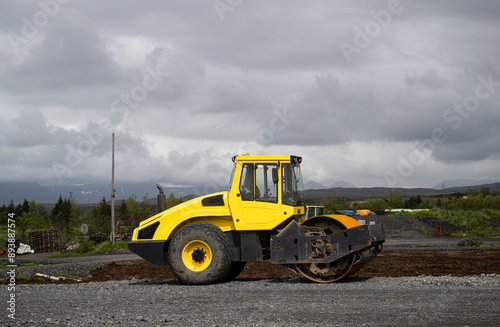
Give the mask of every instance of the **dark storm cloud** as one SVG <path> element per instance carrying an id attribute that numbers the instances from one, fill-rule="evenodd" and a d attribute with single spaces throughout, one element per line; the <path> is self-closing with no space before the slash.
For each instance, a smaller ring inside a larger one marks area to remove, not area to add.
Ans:
<path id="1" fill-rule="evenodd" d="M 91 20 L 74 11 L 66 11 L 57 17 L 57 24 L 48 26 L 43 32 L 43 36 L 40 44 L 36 45 L 31 49 L 30 54 L 21 65 L 12 64 L 4 70 L 3 87 L 13 92 L 27 92 L 25 91 L 45 92 L 56 89 L 60 90 L 68 88 L 92 86 L 114 83 L 121 78 L 116 65 L 106 51 L 104 42 L 99 36 Z"/>
<path id="2" fill-rule="evenodd" d="M 2 113 L 0 140 L 3 153 L 10 152 L 20 167 L 27 167 L 31 178 L 55 179 L 53 161 L 65 166 L 64 177 L 75 182 L 79 179 L 99 180 L 108 174 L 109 134 L 115 130 L 123 175 L 138 180 L 160 177 L 180 184 L 184 180 L 207 180 L 207 169 L 215 171 L 224 158 L 245 147 L 262 151 L 307 151 L 321 146 L 321 153 L 311 152 L 311 161 L 326 162 L 317 168 L 319 178 L 326 178 L 329 157 L 340 151 L 352 154 L 367 152 L 381 157 L 367 165 L 348 160 L 337 165 L 335 174 L 372 175 L 383 174 L 385 166 L 406 156 L 417 145 L 435 143 L 426 165 L 442 164 L 462 175 L 457 162 L 488 162 L 490 172 L 499 159 L 500 149 L 494 141 L 500 139 L 500 46 L 498 42 L 500 7 L 499 1 L 372 1 L 364 3 L 320 1 L 309 3 L 284 1 L 232 1 L 229 11 L 219 12 L 211 2 L 179 1 L 148 2 L 126 1 L 61 3 L 52 16 L 40 2 L 8 2 L 0 14 L 0 106 Z M 44 14 L 49 18 L 17 53 L 12 44 L 12 32 L 20 37 L 36 16 Z M 22 174 L 3 161 L 4 173 L 0 178 L 22 178 Z M 346 56 L 341 44 L 348 44 L 354 52 Z M 420 172 L 430 172 L 433 168 L 421 165 Z M 433 141 L 437 129 L 442 138 Z"/>

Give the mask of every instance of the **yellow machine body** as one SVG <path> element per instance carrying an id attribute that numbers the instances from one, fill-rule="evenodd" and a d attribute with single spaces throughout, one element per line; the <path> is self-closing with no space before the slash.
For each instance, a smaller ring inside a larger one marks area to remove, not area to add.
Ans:
<path id="1" fill-rule="evenodd" d="M 244 173 L 243 165 L 255 165 L 259 167 L 273 167 L 277 169 L 284 164 L 291 165 L 291 156 L 259 156 L 241 155 L 234 158 L 235 165 L 230 190 L 203 196 L 190 200 L 168 209 L 140 223 L 139 227 L 134 230 L 133 241 L 148 240 L 167 240 L 172 238 L 179 229 L 190 223 L 204 221 L 219 227 L 224 232 L 232 230 L 240 231 L 271 230 L 293 217 L 302 215 L 304 211 L 303 205 L 290 205 L 282 203 L 283 191 L 282 187 L 276 187 L 275 192 L 267 200 L 259 201 L 255 190 L 252 195 L 253 199 L 245 200 L 240 189 L 241 178 Z M 141 237 L 140 231 L 158 223 L 154 233 L 144 233 L 148 238 Z M 285 174 L 278 174 L 278 185 L 283 185 L 287 183 Z M 267 180 L 263 179 L 261 184 L 271 184 L 270 175 Z M 251 176 L 255 185 L 255 176 Z M 269 185 L 264 186 L 269 189 Z"/>

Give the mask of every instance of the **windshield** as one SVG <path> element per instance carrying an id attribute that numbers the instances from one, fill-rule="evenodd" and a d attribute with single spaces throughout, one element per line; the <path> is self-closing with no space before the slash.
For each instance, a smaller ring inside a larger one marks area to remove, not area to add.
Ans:
<path id="1" fill-rule="evenodd" d="M 300 168 L 300 164 L 298 162 L 294 163 L 287 163 L 282 165 L 282 203 L 288 205 L 294 206 L 298 206 L 303 205 L 304 201 L 303 182 Z"/>

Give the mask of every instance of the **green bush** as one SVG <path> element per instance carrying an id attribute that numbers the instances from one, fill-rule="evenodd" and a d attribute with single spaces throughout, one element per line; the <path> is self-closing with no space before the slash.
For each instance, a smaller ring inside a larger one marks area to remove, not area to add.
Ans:
<path id="1" fill-rule="evenodd" d="M 111 243 L 108 241 L 105 242 L 100 244 L 100 246 L 99 253 L 103 254 L 109 252 L 112 248 L 113 247 Z"/>
<path id="2" fill-rule="evenodd" d="M 419 210 L 421 211 L 412 212 L 411 215 L 418 218 L 424 217 L 428 217 L 433 216 L 433 212 L 430 210 Z"/>
<path id="3" fill-rule="evenodd" d="M 128 249 L 128 245 L 126 241 L 118 241 L 113 245 L 108 241 L 107 241 L 98 245 L 99 249 L 99 253 L 104 254 L 109 252 L 117 248 L 126 249 Z"/>
<path id="4" fill-rule="evenodd" d="M 484 236 L 486 237 L 491 236 L 495 236 L 500 234 L 500 210 L 463 211 L 442 210 L 438 211 L 434 211 L 434 217 L 447 221 L 462 228 L 468 232 L 468 234 Z"/>
<path id="5" fill-rule="evenodd" d="M 126 241 L 117 241 L 115 244 L 115 246 L 120 248 L 125 249 L 127 250 L 128 248 L 128 242 Z"/>
<path id="6" fill-rule="evenodd" d="M 88 238 L 87 238 L 79 244 L 79 246 L 74 249 L 74 252 L 77 253 L 81 254 L 90 252 L 94 250 L 94 241 L 93 241 Z"/>

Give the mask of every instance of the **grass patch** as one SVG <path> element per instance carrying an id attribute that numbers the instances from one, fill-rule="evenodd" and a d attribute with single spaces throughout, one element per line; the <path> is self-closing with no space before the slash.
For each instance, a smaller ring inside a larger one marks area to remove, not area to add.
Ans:
<path id="1" fill-rule="evenodd" d="M 38 266 L 39 264 L 32 262 L 28 262 L 30 263 L 18 263 L 18 265 L 23 266 Z M 7 262 L 5 262 L 0 264 L 0 269 L 7 268 L 8 265 L 11 265 Z"/>
<path id="2" fill-rule="evenodd" d="M 123 249 L 128 250 L 128 242 L 126 241 L 117 241 L 115 244 L 115 246 Z"/>
<path id="3" fill-rule="evenodd" d="M 107 241 L 102 243 L 97 246 L 99 253 L 104 254 L 114 251 L 116 249 L 121 249 L 128 250 L 128 245 L 126 241 L 116 241 L 114 245 L 110 243 L 112 242 Z"/>
<path id="4" fill-rule="evenodd" d="M 74 252 L 77 253 L 84 253 L 95 252 L 94 241 L 93 241 L 88 238 L 87 238 L 78 244 L 80 245 L 74 249 Z"/>
<path id="5" fill-rule="evenodd" d="M 25 266 L 39 266 L 39 264 L 32 262 L 28 262 L 30 263 L 20 263 L 20 265 Z"/>
<path id="6" fill-rule="evenodd" d="M 24 280 L 30 280 L 32 277 L 30 273 L 28 272 L 21 272 L 23 273 L 18 273 L 15 275 L 15 279 L 19 280 L 23 279 Z"/>
<path id="7" fill-rule="evenodd" d="M 80 243 L 79 246 L 74 249 L 74 252 L 65 253 L 61 253 L 50 255 L 48 258 L 72 257 L 75 256 L 83 256 L 95 254 L 97 250 L 94 245 L 94 242 L 87 238 Z"/>
<path id="8" fill-rule="evenodd" d="M 100 252 L 98 253 L 104 254 L 111 251 L 113 247 L 113 245 L 108 241 L 107 241 L 100 244 L 99 245 L 100 247 L 98 251 Z"/>
<path id="9" fill-rule="evenodd" d="M 92 255 L 97 253 L 104 254 L 112 252 L 116 249 L 123 249 L 128 250 L 128 245 L 126 241 L 117 241 L 114 246 L 108 241 L 103 242 L 95 246 L 94 246 L 92 241 L 85 241 L 81 244 L 76 248 L 75 248 L 74 252 L 64 253 L 60 253 L 51 255 L 47 258 L 55 258 L 66 257 L 81 256 Z"/>
<path id="10" fill-rule="evenodd" d="M 48 258 L 53 258 L 68 257 L 79 256 L 83 256 L 95 254 L 95 250 L 85 253 L 59 253 L 48 256 Z"/>
<path id="11" fill-rule="evenodd" d="M 0 226 L 0 250 L 7 250 L 7 246 L 6 243 L 8 239 L 8 227 L 6 226 Z"/>
<path id="12" fill-rule="evenodd" d="M 425 229 L 421 227 L 418 227 L 417 230 L 423 233 L 427 236 L 430 236 L 431 234 L 430 232 Z"/>

